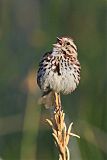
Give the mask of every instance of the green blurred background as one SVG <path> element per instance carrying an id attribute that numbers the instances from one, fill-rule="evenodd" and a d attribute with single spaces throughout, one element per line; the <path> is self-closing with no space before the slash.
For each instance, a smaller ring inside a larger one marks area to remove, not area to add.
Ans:
<path id="1" fill-rule="evenodd" d="M 82 137 L 78 140 L 77 138 L 71 138 L 69 145 L 72 160 L 107 160 L 107 45 L 107 0 L 101 0 L 44 0 L 1 0 L 0 3 L 0 160 L 55 160 L 59 158 L 51 134 L 51 130 L 45 120 L 49 115 L 49 111 L 42 108 L 38 105 L 38 98 L 40 95 L 40 91 L 36 83 L 36 73 L 38 65 L 38 62 L 43 53 L 52 49 L 52 45 L 56 40 L 56 36 L 67 35 L 73 37 L 78 47 L 79 58 L 82 67 L 81 76 L 81 82 L 77 90 L 70 95 L 62 97 L 63 104 L 66 115 L 66 121 L 68 125 L 71 121 L 75 122 L 73 128 L 75 133 L 79 134 Z"/>

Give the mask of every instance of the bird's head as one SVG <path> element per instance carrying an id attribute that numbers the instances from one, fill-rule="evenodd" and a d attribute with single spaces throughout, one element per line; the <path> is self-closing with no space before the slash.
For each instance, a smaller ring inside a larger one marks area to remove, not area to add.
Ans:
<path id="1" fill-rule="evenodd" d="M 62 38 L 57 37 L 57 41 L 54 45 L 53 43 L 54 49 L 60 50 L 58 51 L 62 51 L 66 54 L 72 55 L 73 53 L 76 57 L 77 55 L 77 48 L 72 39 L 67 37 L 60 37 Z"/>

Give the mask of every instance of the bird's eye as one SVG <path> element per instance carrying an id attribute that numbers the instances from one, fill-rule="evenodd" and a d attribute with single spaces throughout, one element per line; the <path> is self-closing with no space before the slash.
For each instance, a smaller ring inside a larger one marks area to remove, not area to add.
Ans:
<path id="1" fill-rule="evenodd" d="M 70 42 L 65 43 L 68 45 L 70 45 Z"/>

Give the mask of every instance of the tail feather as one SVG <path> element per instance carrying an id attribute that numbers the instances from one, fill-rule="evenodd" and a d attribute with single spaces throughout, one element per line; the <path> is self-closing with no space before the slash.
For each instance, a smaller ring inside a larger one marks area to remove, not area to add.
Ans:
<path id="1" fill-rule="evenodd" d="M 42 97 L 41 96 L 39 103 L 40 101 L 40 104 L 45 106 L 47 109 L 53 106 L 54 106 L 54 93 L 55 92 L 51 91 L 47 93 L 44 93 Z"/>

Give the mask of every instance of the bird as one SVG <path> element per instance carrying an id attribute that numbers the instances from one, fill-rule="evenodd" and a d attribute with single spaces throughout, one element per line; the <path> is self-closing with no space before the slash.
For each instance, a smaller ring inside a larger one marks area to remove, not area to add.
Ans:
<path id="1" fill-rule="evenodd" d="M 45 53 L 40 60 L 37 75 L 37 83 L 40 88 L 42 92 L 41 103 L 47 108 L 52 107 L 50 106 L 54 105 L 54 93 L 61 94 L 59 93 L 65 94 L 69 94 L 73 92 L 77 87 L 80 81 L 80 73 L 81 67 L 80 63 L 78 59 L 77 47 L 74 42 L 72 38 L 63 36 L 64 37 L 57 37 L 56 43 L 54 43 L 51 51 Z"/>

